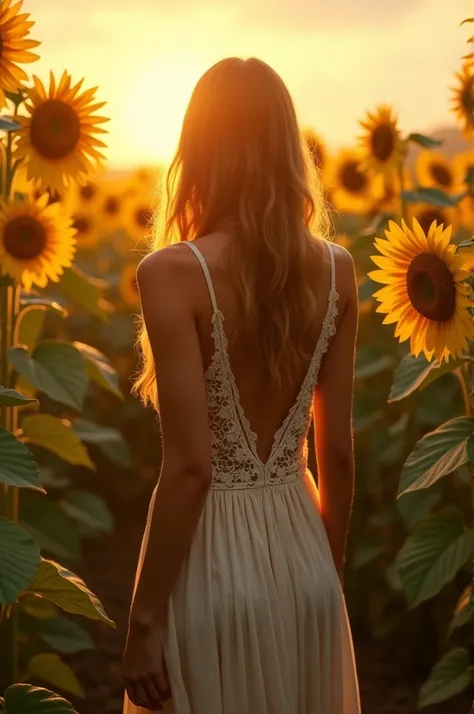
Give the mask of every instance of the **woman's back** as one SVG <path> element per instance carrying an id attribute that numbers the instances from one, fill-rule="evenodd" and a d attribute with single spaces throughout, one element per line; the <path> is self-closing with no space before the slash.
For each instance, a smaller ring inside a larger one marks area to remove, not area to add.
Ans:
<path id="1" fill-rule="evenodd" d="M 323 241 L 315 242 L 316 249 L 311 256 L 312 262 L 310 273 L 313 277 L 312 288 L 317 306 L 312 324 L 304 337 L 305 350 L 308 356 L 293 372 L 284 374 L 280 385 L 276 385 L 260 348 L 241 327 L 245 320 L 230 272 L 238 270 L 238 266 L 229 266 L 226 260 L 226 252 L 233 238 L 227 234 L 214 233 L 193 241 L 206 262 L 219 310 L 224 316 L 223 328 L 229 344 L 227 348 L 232 372 L 236 383 L 240 404 L 253 432 L 257 435 L 257 453 L 261 462 L 266 462 L 270 455 L 275 435 L 282 425 L 288 413 L 295 403 L 302 384 L 307 375 L 311 360 L 320 336 L 324 320 L 327 315 L 331 286 L 331 262 L 329 250 L 335 250 Z M 209 369 L 215 350 L 211 321 L 213 308 L 202 268 L 193 253 L 178 245 L 174 249 L 183 263 L 182 269 L 190 276 L 185 285 L 196 307 L 196 319 L 202 354 L 204 372 Z M 304 329 L 303 319 L 300 328 Z"/>

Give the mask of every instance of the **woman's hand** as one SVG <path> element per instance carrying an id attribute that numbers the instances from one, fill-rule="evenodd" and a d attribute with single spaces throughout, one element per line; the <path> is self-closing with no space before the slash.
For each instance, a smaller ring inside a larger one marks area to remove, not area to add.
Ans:
<path id="1" fill-rule="evenodd" d="M 170 686 L 163 653 L 163 648 L 160 629 L 158 625 L 143 625 L 130 623 L 123 659 L 122 675 L 128 696 L 133 704 L 154 711 L 162 710 L 164 704 L 171 696 Z"/>

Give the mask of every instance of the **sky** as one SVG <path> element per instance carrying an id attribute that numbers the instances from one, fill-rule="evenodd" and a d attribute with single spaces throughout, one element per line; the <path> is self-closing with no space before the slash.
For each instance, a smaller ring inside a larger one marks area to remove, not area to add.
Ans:
<path id="1" fill-rule="evenodd" d="M 468 45 L 469 26 L 459 27 L 460 21 L 474 14 L 474 0 L 99 0 L 24 0 L 24 8 L 36 22 L 30 36 L 41 41 L 41 60 L 25 68 L 45 80 L 51 68 L 58 75 L 66 68 L 76 80 L 85 77 L 84 87 L 99 86 L 97 97 L 108 104 L 101 112 L 110 115 L 107 156 L 110 167 L 122 168 L 168 161 L 176 144 L 185 108 L 196 81 L 209 66 L 225 56 L 256 56 L 270 64 L 283 78 L 292 94 L 301 125 L 315 128 L 333 150 L 353 144 L 358 131 L 358 119 L 382 102 L 395 106 L 403 132 L 434 130 L 454 123 L 449 107 L 450 90 Z"/>

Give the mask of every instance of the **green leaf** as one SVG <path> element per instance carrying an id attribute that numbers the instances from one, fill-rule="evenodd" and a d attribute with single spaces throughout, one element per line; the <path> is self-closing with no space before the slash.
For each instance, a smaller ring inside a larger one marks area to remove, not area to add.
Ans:
<path id="1" fill-rule="evenodd" d="M 70 666 L 63 662 L 57 654 L 49 653 L 42 653 L 33 656 L 28 663 L 28 670 L 29 676 L 40 679 L 71 694 L 81 697 L 86 696 L 76 676 Z"/>
<path id="2" fill-rule="evenodd" d="M 105 427 L 83 419 L 78 419 L 73 422 L 73 428 L 79 438 L 85 443 L 90 444 L 97 445 L 109 459 L 124 468 L 130 468 L 132 465 L 132 454 L 128 444 L 119 430 L 109 427 Z"/>
<path id="3" fill-rule="evenodd" d="M 68 313 L 67 309 L 54 300 L 43 295 L 39 295 L 32 293 L 22 293 L 20 297 L 20 302 L 23 308 L 24 307 L 34 308 L 40 312 L 50 312 L 58 315 L 64 318 L 67 317 Z"/>
<path id="4" fill-rule="evenodd" d="M 379 537 L 376 539 L 372 538 L 362 543 L 356 550 L 350 564 L 352 569 L 355 570 L 359 569 L 372 562 L 387 551 L 387 543 Z"/>
<path id="5" fill-rule="evenodd" d="M 75 347 L 71 344 L 54 340 L 41 340 L 30 355 L 23 347 L 12 347 L 8 352 L 10 362 L 18 373 L 26 378 L 31 385 L 48 395 L 53 400 L 66 405 L 81 412 L 88 385 L 88 380 L 81 355 Z"/>
<path id="6" fill-rule="evenodd" d="M 80 270 L 75 265 L 70 268 L 66 268 L 59 283 L 59 287 L 65 294 L 90 313 L 103 321 L 106 321 L 112 309 L 112 305 L 103 299 L 102 295 L 108 286 L 106 282 L 88 277 Z"/>
<path id="7" fill-rule="evenodd" d="M 461 242 L 462 243 L 457 244 L 456 248 L 456 252 L 457 252 L 461 249 L 471 247 L 474 243 L 474 234 L 471 238 Z"/>
<path id="8" fill-rule="evenodd" d="M 109 619 L 99 599 L 91 592 L 82 579 L 55 562 L 42 558 L 36 577 L 29 587 L 29 591 L 49 600 L 65 611 L 74 614 L 82 615 L 95 620 L 101 620 L 115 628 L 115 623 Z"/>
<path id="9" fill-rule="evenodd" d="M 22 129 L 22 125 L 18 122 L 11 116 L 1 115 L 0 118 L 0 130 L 6 132 L 18 131 Z"/>
<path id="10" fill-rule="evenodd" d="M 81 465 L 95 471 L 95 466 L 92 462 L 84 446 L 72 428 L 70 421 L 62 420 L 47 414 L 39 414 L 25 417 L 22 422 L 23 438 L 27 443 L 31 443 L 51 451 L 68 463 L 75 465 Z"/>
<path id="11" fill-rule="evenodd" d="M 39 469 L 31 454 L 30 450 L 8 430 L 0 426 L 0 483 L 20 488 L 28 488 L 46 493 L 39 480 Z"/>
<path id="12" fill-rule="evenodd" d="M 15 406 L 24 406 L 33 403 L 37 403 L 37 400 L 24 395 L 17 391 L 0 386 L 0 406 L 14 407 Z"/>
<path id="13" fill-rule="evenodd" d="M 19 326 L 18 341 L 18 345 L 25 347 L 31 352 L 35 348 L 43 330 L 45 312 L 38 310 L 30 310 L 22 316 Z"/>
<path id="14" fill-rule="evenodd" d="M 474 417 L 458 417 L 448 421 L 437 429 L 429 433 L 417 442 L 414 449 L 403 466 L 400 481 L 398 495 L 411 491 L 430 487 L 442 477 L 451 473 L 466 462 L 468 458 L 467 449 L 467 444 L 474 431 Z"/>
<path id="15" fill-rule="evenodd" d="M 20 610 L 25 613 L 30 617 L 39 620 L 46 620 L 58 617 L 58 608 L 52 603 L 43 598 L 37 596 L 33 594 L 28 595 L 23 595 L 19 601 Z"/>
<path id="16" fill-rule="evenodd" d="M 83 490 L 70 490 L 60 504 L 66 512 L 71 517 L 95 531 L 106 533 L 113 533 L 113 517 L 105 502 L 98 496 L 91 492 Z"/>
<path id="17" fill-rule="evenodd" d="M 86 371 L 90 379 L 96 382 L 98 385 L 112 393 L 120 399 L 124 398 L 122 391 L 120 389 L 117 373 L 108 360 L 100 351 L 86 344 L 79 342 L 74 342 L 74 345 L 82 355 L 85 361 L 86 367 Z"/>
<path id="18" fill-rule="evenodd" d="M 10 686 L 5 692 L 5 714 L 78 714 L 76 710 L 71 703 L 54 692 L 44 688 L 21 683 Z"/>
<path id="19" fill-rule="evenodd" d="M 426 516 L 431 512 L 434 507 L 438 504 L 441 497 L 441 493 L 433 489 L 427 490 L 413 491 L 406 493 L 396 501 L 397 507 L 406 528 L 409 532 Z"/>
<path id="20" fill-rule="evenodd" d="M 445 654 L 434 667 L 428 679 L 420 690 L 417 705 L 419 709 L 438 703 L 445 701 L 453 697 L 463 691 L 470 683 L 471 678 L 469 669 L 470 663 L 469 652 L 466 648 L 456 647 Z"/>
<path id="21" fill-rule="evenodd" d="M 20 501 L 20 516 L 21 524 L 37 542 L 42 550 L 48 551 L 56 557 L 79 561 L 81 556 L 80 543 L 80 537 L 75 522 L 71 519 L 60 505 L 52 500 L 40 497 L 35 494 L 29 494 Z"/>
<path id="22" fill-rule="evenodd" d="M 474 531 L 464 531 L 463 515 L 457 508 L 449 508 L 428 516 L 419 524 L 408 538 L 396 557 L 397 569 L 405 591 L 410 609 L 414 608 L 424 601 L 436 595 L 454 576 L 457 572 L 474 554 Z"/>
<path id="23" fill-rule="evenodd" d="M 379 374 L 392 368 L 394 364 L 393 358 L 388 355 L 381 355 L 376 358 L 362 362 L 359 360 L 356 366 L 355 375 L 357 379 L 365 379 L 370 378 Z"/>
<path id="24" fill-rule="evenodd" d="M 20 592 L 26 589 L 34 578 L 40 562 L 40 555 L 38 546 L 27 532 L 16 524 L 4 518 L 0 518 L 0 603 L 7 604 L 13 604 Z"/>
<path id="25" fill-rule="evenodd" d="M 465 197 L 466 192 L 464 192 L 455 196 L 447 194 L 439 188 L 431 187 L 418 187 L 415 191 L 402 191 L 402 198 L 408 203 L 422 203 L 435 206 L 440 208 L 445 207 L 456 207 L 461 199 Z"/>
<path id="26" fill-rule="evenodd" d="M 448 635 L 452 634 L 454 630 L 463 626 L 469 622 L 470 618 L 469 606 L 472 590 L 472 586 L 468 585 L 464 590 L 456 606 L 448 631 Z"/>
<path id="27" fill-rule="evenodd" d="M 61 653 L 67 654 L 71 654 L 94 649 L 95 645 L 88 631 L 72 620 L 61 615 L 53 619 L 44 620 L 41 625 L 39 634 L 43 641 L 51 647 Z"/>
<path id="28" fill-rule="evenodd" d="M 406 140 L 415 143 L 425 148 L 431 149 L 432 148 L 437 147 L 443 144 L 443 140 L 438 140 L 431 138 L 419 133 L 411 133 Z"/>
<path id="29" fill-rule="evenodd" d="M 416 357 L 410 354 L 404 357 L 400 362 L 395 371 L 393 384 L 390 392 L 388 401 L 393 402 L 401 400 L 407 397 L 417 389 L 422 390 L 444 375 L 453 371 L 464 364 L 474 362 L 474 357 L 467 354 L 440 364 L 436 361 L 428 362 L 423 355 Z"/>

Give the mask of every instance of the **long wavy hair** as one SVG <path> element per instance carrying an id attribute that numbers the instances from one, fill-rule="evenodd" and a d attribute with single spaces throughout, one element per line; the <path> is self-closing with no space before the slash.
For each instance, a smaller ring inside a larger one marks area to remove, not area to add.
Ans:
<path id="1" fill-rule="evenodd" d="M 299 128 L 293 103 L 285 84 L 275 71 L 258 59 L 227 58 L 212 66 L 200 79 L 194 89 L 184 118 L 178 146 L 163 184 L 161 207 L 154 220 L 152 251 L 180 241 L 190 241 L 217 230 L 224 230 L 232 234 L 226 258 L 245 315 L 241 329 L 252 339 L 263 357 L 276 386 L 281 385 L 281 379 L 307 360 L 307 329 L 311 330 L 315 312 L 314 269 L 309 258 L 315 252 L 322 256 L 320 238 L 330 238 L 331 224 L 318 173 Z M 142 319 L 138 343 L 142 365 L 132 390 L 146 402 L 158 407 L 156 378 L 152 353 L 145 325 Z"/>

